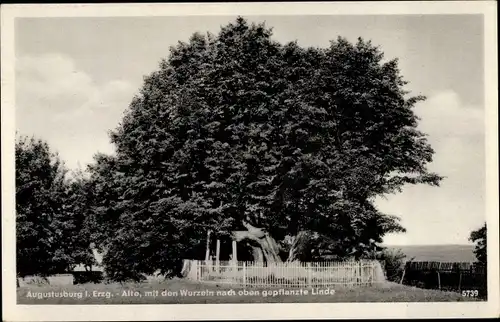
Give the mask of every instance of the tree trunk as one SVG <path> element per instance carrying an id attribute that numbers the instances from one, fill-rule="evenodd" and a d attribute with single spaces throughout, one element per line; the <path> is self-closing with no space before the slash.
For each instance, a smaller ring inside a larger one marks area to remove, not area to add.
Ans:
<path id="1" fill-rule="evenodd" d="M 310 238 L 308 232 L 304 231 L 300 231 L 294 238 L 291 246 L 289 252 L 286 262 L 292 262 L 300 260 L 300 256 L 304 250 L 308 243 Z"/>
<path id="2" fill-rule="evenodd" d="M 90 250 L 92 250 L 93 255 L 96 262 L 99 266 L 103 266 L 103 261 L 104 253 L 105 252 L 101 253 L 97 250 L 98 249 L 94 247 Z"/>
<path id="3" fill-rule="evenodd" d="M 264 254 L 261 248 L 260 247 L 252 246 L 251 245 L 252 249 L 252 254 L 255 262 L 261 263 L 264 262 Z"/>
<path id="4" fill-rule="evenodd" d="M 263 262 L 264 260 L 268 263 L 278 263 L 282 261 L 279 255 L 280 248 L 275 239 L 267 232 L 261 228 L 257 228 L 245 221 L 243 224 L 247 230 L 245 231 L 233 231 L 233 237 L 237 242 L 245 240 L 249 240 L 253 242 L 254 245 L 250 245 L 253 253 L 254 261 L 259 262 Z M 311 238 L 310 232 L 306 231 L 300 231 L 294 238 L 286 262 L 288 263 L 300 260 L 300 255 L 306 250 Z"/>
<path id="5" fill-rule="evenodd" d="M 233 237 L 237 242 L 245 240 L 249 240 L 254 242 L 259 246 L 252 246 L 253 252 L 254 260 L 258 262 L 263 262 L 264 260 L 269 263 L 283 262 L 279 256 L 280 248 L 274 238 L 271 236 L 261 228 L 257 228 L 253 226 L 248 223 L 244 222 L 243 224 L 247 230 L 245 231 L 233 231 Z"/>

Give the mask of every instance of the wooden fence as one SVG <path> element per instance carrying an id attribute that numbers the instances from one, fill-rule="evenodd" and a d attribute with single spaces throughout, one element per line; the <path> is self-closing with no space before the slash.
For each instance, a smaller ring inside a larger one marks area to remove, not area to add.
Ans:
<path id="1" fill-rule="evenodd" d="M 184 263 L 185 278 L 202 282 L 239 285 L 246 287 L 268 287 L 272 286 L 291 287 L 306 287 L 371 285 L 385 280 L 379 263 L 375 261 L 335 262 L 309 262 L 277 263 L 269 264 L 257 262 L 210 261 L 190 260 Z"/>
<path id="2" fill-rule="evenodd" d="M 463 262 L 407 262 L 405 266 L 401 282 L 402 284 L 420 287 L 430 289 L 438 289 L 450 291 L 477 290 L 479 297 L 487 297 L 487 279 L 486 266 L 479 263 Z"/>

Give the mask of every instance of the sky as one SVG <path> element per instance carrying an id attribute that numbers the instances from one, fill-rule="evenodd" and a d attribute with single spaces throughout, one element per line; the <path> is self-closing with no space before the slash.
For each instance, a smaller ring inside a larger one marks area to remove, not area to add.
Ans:
<path id="1" fill-rule="evenodd" d="M 381 48 L 387 59 L 398 58 L 401 73 L 409 83 L 406 88 L 414 95 L 425 95 L 428 99 L 415 107 L 415 112 L 421 119 L 419 129 L 428 134 L 428 139 L 436 153 L 429 169 L 446 177 L 440 187 L 420 186 L 406 186 L 402 192 L 376 201 L 380 210 L 400 217 L 407 233 L 387 235 L 383 243 L 391 245 L 467 244 L 470 232 L 480 227 L 486 219 L 484 202 L 485 192 L 484 56 L 482 15 L 441 15 L 323 16 L 246 16 L 250 21 L 264 22 L 274 30 L 274 39 L 283 42 L 298 40 L 299 45 L 326 47 L 331 40 L 341 36 L 353 41 L 360 37 L 370 40 Z M 16 128 L 21 135 L 34 135 L 47 141 L 71 169 L 84 168 L 97 152 L 112 153 L 113 149 L 107 132 L 116 127 L 131 100 L 141 87 L 144 77 L 157 69 L 160 59 L 168 57 L 170 47 L 179 41 L 186 41 L 196 31 L 217 33 L 221 26 L 235 20 L 232 16 L 52 18 L 17 18 L 15 28 L 16 80 Z"/>

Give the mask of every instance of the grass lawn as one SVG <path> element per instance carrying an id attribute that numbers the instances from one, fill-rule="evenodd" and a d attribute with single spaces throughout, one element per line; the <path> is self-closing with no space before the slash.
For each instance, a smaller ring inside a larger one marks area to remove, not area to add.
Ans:
<path id="1" fill-rule="evenodd" d="M 234 287 L 221 285 L 196 283 L 181 279 L 174 279 L 165 281 L 148 284 L 88 284 L 64 286 L 40 286 L 22 287 L 17 289 L 17 304 L 181 304 L 254 303 L 322 303 L 345 302 L 435 302 L 458 301 L 474 301 L 474 298 L 465 298 L 457 293 L 420 289 L 392 283 L 368 287 L 344 288 L 333 288 L 333 294 L 320 294 L 325 288 L 302 288 L 250 288 Z M 64 292 L 68 292 L 65 297 L 53 297 Z M 271 294 L 274 290 L 278 294 Z M 37 296 L 44 297 L 40 300 Z M 290 290 L 295 290 L 295 294 Z"/>

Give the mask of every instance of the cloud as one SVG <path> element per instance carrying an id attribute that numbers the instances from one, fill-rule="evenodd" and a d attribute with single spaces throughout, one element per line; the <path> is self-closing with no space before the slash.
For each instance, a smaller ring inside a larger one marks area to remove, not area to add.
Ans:
<path id="1" fill-rule="evenodd" d="M 472 135 L 484 135 L 485 128 L 484 119 L 484 111 L 482 107 L 478 106 L 467 106 L 463 104 L 458 94 L 453 91 L 445 91 L 432 96 L 427 100 L 416 106 L 416 113 L 421 119 L 419 127 L 420 129 L 436 138 L 459 137 L 464 137 Z"/>
<path id="2" fill-rule="evenodd" d="M 92 155 L 98 151 L 105 152 L 113 151 L 106 132 L 117 126 L 123 112 L 130 102 L 136 90 L 130 83 L 120 80 L 115 80 L 102 84 L 96 84 L 89 75 L 77 67 L 71 58 L 60 54 L 55 53 L 36 56 L 23 56 L 18 58 L 16 62 L 16 126 L 21 134 L 33 135 L 47 140 L 53 149 L 59 152 L 62 158 L 70 168 L 75 168 L 79 164 L 83 167 L 92 160 Z"/>
<path id="3" fill-rule="evenodd" d="M 429 135 L 428 139 L 436 152 L 433 163 L 428 167 L 433 171 L 437 171 L 448 177 L 448 181 L 457 178 L 463 179 L 467 178 L 475 182 L 476 187 L 484 183 L 485 153 L 484 149 L 485 131 L 484 109 L 477 106 L 467 106 L 462 103 L 458 95 L 450 90 L 433 96 L 426 102 L 417 107 L 415 112 L 421 119 L 419 127 L 423 132 Z"/>
<path id="4" fill-rule="evenodd" d="M 420 186 L 407 186 L 401 194 L 390 196 L 385 200 L 381 199 L 377 201 L 379 208 L 383 211 L 397 215 L 402 218 L 402 224 L 409 231 L 405 234 L 392 235 L 385 238 L 388 244 L 468 243 L 468 237 L 471 230 L 479 227 L 484 221 L 486 217 L 484 205 L 485 187 L 485 138 L 484 109 L 478 106 L 466 106 L 461 100 L 458 94 L 452 91 L 445 91 L 432 96 L 426 101 L 415 107 L 415 113 L 421 118 L 419 129 L 428 135 L 429 142 L 435 151 L 434 160 L 429 166 L 430 170 L 446 177 L 442 182 L 440 187 Z"/>

